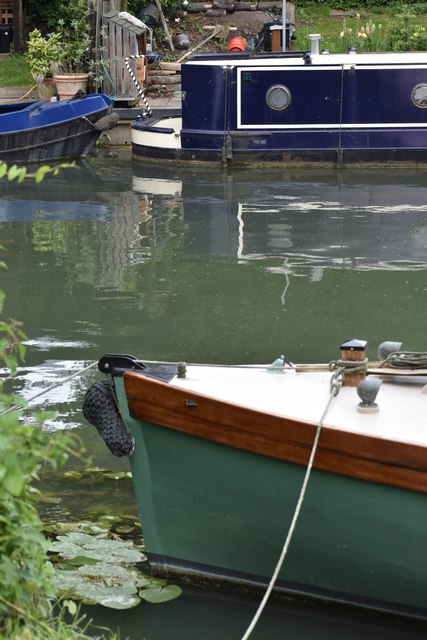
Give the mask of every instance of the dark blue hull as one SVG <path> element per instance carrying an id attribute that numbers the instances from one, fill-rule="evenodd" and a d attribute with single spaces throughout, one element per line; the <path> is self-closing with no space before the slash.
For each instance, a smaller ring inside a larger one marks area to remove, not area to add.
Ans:
<path id="1" fill-rule="evenodd" d="M 12 104 L 0 109 L 0 161 L 22 164 L 71 160 L 85 157 L 90 151 L 104 129 L 110 128 L 108 123 L 99 120 L 111 114 L 112 102 L 105 95 L 95 94 L 79 99 L 49 103 L 42 101 L 20 105 Z"/>
<path id="2" fill-rule="evenodd" d="M 182 67 L 182 117 L 181 144 L 179 149 L 156 148 L 156 145 L 132 144 L 135 157 L 162 157 L 171 159 L 221 161 L 226 163 L 269 162 L 377 162 L 419 163 L 427 160 L 427 53 L 408 53 L 404 54 L 280 55 L 265 58 L 252 56 L 197 56 Z M 132 127 L 141 131 L 146 124 L 138 120 Z"/>

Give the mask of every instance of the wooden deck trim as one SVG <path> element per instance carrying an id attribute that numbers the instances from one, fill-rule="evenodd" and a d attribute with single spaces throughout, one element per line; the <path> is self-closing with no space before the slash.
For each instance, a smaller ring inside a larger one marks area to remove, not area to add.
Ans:
<path id="1" fill-rule="evenodd" d="M 205 395 L 190 391 L 148 378 L 138 373 L 129 371 L 124 373 L 124 381 L 131 417 L 214 442 L 246 451 L 305 466 L 308 462 L 317 425 L 262 412 L 227 403 Z M 323 426 L 314 463 L 315 468 L 349 477 L 411 490 L 427 493 L 427 451 L 423 446 L 407 444 L 349 432 Z"/>

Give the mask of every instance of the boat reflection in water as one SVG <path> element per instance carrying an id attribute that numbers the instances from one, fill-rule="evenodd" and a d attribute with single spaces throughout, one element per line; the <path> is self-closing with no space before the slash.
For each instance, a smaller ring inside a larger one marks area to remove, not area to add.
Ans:
<path id="1" fill-rule="evenodd" d="M 235 257 L 242 261 L 269 258 L 284 258 L 283 272 L 298 274 L 298 269 L 309 266 L 312 280 L 321 279 L 323 268 L 378 269 L 402 269 L 425 268 L 427 263 L 427 192 L 421 175 L 404 185 L 391 179 L 392 174 L 371 176 L 367 173 L 322 174 L 315 176 L 311 173 L 269 174 L 252 174 L 251 182 L 245 180 L 244 174 L 235 173 L 229 179 L 220 173 L 203 173 L 200 178 L 196 173 L 182 172 L 183 179 L 157 180 L 133 175 L 133 188 L 153 213 L 172 199 L 182 205 L 182 215 L 185 222 L 183 243 L 185 252 L 190 254 L 204 249 L 213 255 Z"/>

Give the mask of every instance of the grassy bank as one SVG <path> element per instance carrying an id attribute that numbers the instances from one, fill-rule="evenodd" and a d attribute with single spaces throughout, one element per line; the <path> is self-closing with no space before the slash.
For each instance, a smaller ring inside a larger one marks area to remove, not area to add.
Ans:
<path id="1" fill-rule="evenodd" d="M 34 81 L 30 74 L 26 60 L 24 56 L 12 55 L 0 57 L 0 87 L 4 87 L 28 85 L 33 85 Z"/>

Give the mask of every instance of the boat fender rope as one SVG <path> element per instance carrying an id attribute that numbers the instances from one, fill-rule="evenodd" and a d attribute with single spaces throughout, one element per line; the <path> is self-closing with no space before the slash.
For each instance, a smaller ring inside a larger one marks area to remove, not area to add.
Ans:
<path id="1" fill-rule="evenodd" d="M 142 115 L 145 116 L 152 116 L 152 110 L 145 96 L 145 91 L 143 91 L 138 82 L 129 64 L 129 59 L 144 58 L 146 57 L 143 55 L 132 55 L 125 58 L 125 65 L 127 70 L 131 77 L 131 78 L 137 89 L 137 93 L 139 98 L 143 103 L 145 108 Z"/>
<path id="2" fill-rule="evenodd" d="M 132 434 L 128 431 L 121 418 L 114 392 L 113 384 L 109 379 L 96 382 L 90 386 L 85 395 L 83 406 L 83 415 L 97 430 L 113 455 L 118 456 L 129 456 L 133 453 L 134 447 L 134 440 Z"/>
<path id="3" fill-rule="evenodd" d="M 86 121 L 89 124 L 96 130 L 101 132 L 105 132 L 110 130 L 114 128 L 118 124 L 119 120 L 119 115 L 116 113 L 110 113 L 101 117 L 97 121 L 93 122 L 86 116 L 82 116 L 82 119 Z"/>
<path id="4" fill-rule="evenodd" d="M 339 368 L 333 375 L 330 382 L 330 393 L 326 405 L 317 425 L 310 456 L 305 473 L 299 496 L 292 519 L 282 550 L 270 581 L 262 599 L 248 627 L 241 640 L 248 640 L 260 618 L 270 596 L 282 568 L 296 527 L 305 496 L 308 484 L 311 474 L 323 424 L 332 401 L 338 394 L 342 385 L 343 377 L 342 371 Z"/>
<path id="5" fill-rule="evenodd" d="M 104 132 L 112 129 L 118 124 L 119 120 L 119 115 L 116 113 L 110 113 L 100 118 L 92 124 L 94 129 L 98 131 Z"/>

